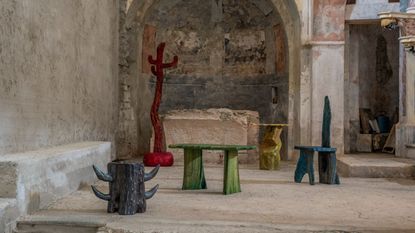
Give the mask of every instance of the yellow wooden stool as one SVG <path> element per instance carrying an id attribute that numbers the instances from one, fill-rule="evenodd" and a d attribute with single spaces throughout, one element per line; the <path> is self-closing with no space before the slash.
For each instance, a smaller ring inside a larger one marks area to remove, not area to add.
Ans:
<path id="1" fill-rule="evenodd" d="M 281 137 L 280 136 L 284 127 L 288 126 L 288 124 L 259 124 L 259 126 L 265 126 L 265 132 L 264 137 L 259 147 L 260 161 L 260 170 L 278 170 L 281 158 L 280 156 L 280 152 L 282 145 Z"/>

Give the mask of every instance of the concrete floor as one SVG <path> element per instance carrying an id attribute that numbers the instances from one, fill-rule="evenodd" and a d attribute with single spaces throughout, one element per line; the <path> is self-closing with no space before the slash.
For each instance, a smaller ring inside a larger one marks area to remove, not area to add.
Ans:
<path id="1" fill-rule="evenodd" d="M 181 191 L 181 185 L 183 168 L 179 166 L 168 168 L 162 168 L 156 178 L 146 183 L 146 187 L 150 188 L 156 183 L 160 184 L 159 192 L 147 204 L 148 208 L 146 213 L 132 216 L 121 216 L 114 214 L 106 214 L 106 203 L 94 197 L 89 187 L 85 187 L 71 195 L 53 204 L 47 209 L 24 218 L 29 221 L 53 221 L 57 223 L 96 224 L 107 225 L 102 232 L 203 232 L 393 232 L 415 232 L 415 180 L 407 179 L 391 179 L 341 178 L 342 185 L 328 185 L 318 184 L 311 186 L 306 183 L 308 176 L 301 184 L 293 183 L 294 164 L 284 163 L 280 171 L 262 171 L 252 167 L 244 167 L 240 169 L 242 193 L 225 196 L 221 194 L 222 188 L 223 167 L 219 165 L 205 167 L 208 189 L 199 191 Z M 99 183 L 99 188 L 105 192 L 107 184 Z"/>

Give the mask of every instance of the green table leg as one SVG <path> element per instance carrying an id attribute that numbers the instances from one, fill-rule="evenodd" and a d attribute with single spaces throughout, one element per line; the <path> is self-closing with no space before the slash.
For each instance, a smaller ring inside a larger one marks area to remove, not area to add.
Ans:
<path id="1" fill-rule="evenodd" d="M 207 187 L 205 179 L 203 164 L 202 153 L 202 149 L 192 149 L 184 148 L 184 174 L 182 188 L 184 190 L 206 189 Z"/>
<path id="2" fill-rule="evenodd" d="M 230 194 L 234 193 L 241 192 L 240 182 L 239 177 L 238 153 L 238 151 L 236 150 L 225 150 L 224 165 L 224 173 L 223 190 L 223 194 L 227 195 Z"/>

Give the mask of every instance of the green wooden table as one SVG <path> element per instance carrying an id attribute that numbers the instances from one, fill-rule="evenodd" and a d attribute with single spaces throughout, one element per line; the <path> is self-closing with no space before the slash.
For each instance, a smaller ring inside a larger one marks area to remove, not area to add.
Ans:
<path id="1" fill-rule="evenodd" d="M 224 163 L 223 194 L 227 195 L 234 193 L 241 192 L 239 176 L 238 155 L 238 150 L 249 150 L 256 149 L 256 146 L 232 145 L 197 144 L 177 144 L 173 145 L 169 145 L 169 148 L 179 148 L 184 149 L 184 172 L 182 189 L 185 190 L 206 189 L 207 187 L 204 172 L 202 154 L 202 150 L 222 150 L 225 152 Z"/>

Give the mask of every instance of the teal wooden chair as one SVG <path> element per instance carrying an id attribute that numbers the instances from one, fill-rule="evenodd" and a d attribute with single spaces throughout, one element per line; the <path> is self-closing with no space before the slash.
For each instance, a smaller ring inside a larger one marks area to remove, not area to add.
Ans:
<path id="1" fill-rule="evenodd" d="M 323 122 L 322 127 L 322 146 L 295 146 L 295 150 L 296 149 L 300 150 L 300 155 L 295 172 L 294 178 L 295 182 L 300 184 L 305 174 L 308 174 L 309 180 L 310 185 L 314 185 L 314 152 L 318 152 L 319 176 L 319 182 L 326 184 L 340 184 L 339 177 L 337 173 L 336 162 L 336 148 L 332 148 L 330 145 L 331 117 L 330 101 L 326 95 L 324 102 Z"/>

